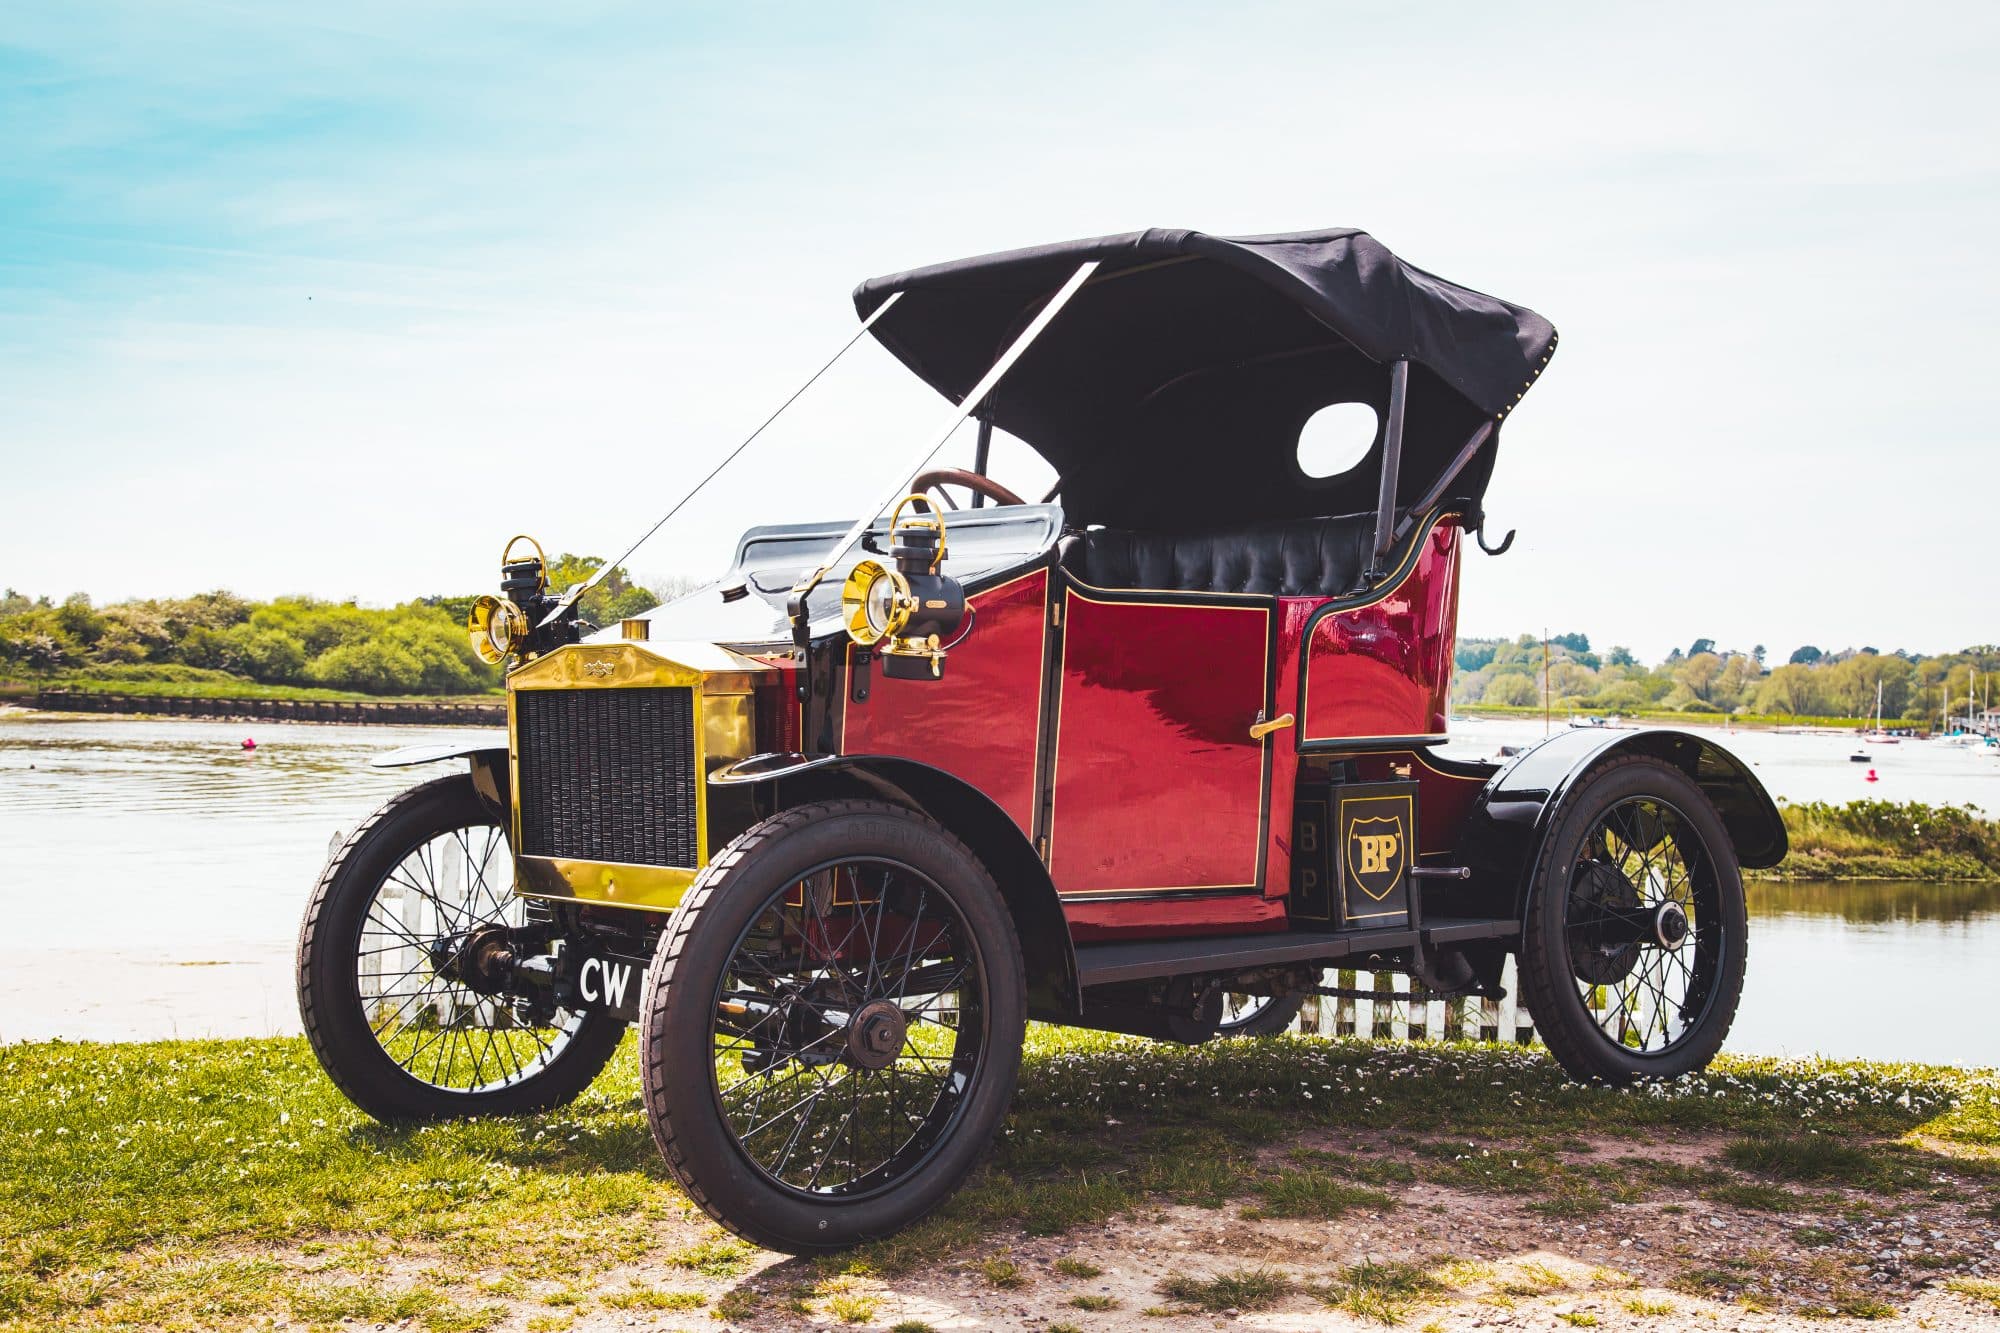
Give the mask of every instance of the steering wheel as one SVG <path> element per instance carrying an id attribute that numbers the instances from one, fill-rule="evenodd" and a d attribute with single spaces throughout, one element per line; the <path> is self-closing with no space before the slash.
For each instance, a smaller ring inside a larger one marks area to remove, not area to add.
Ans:
<path id="1" fill-rule="evenodd" d="M 936 468 L 921 473 L 912 480 L 911 490 L 918 493 L 935 492 L 948 508 L 959 508 L 941 488 L 946 485 L 955 485 L 988 498 L 996 505 L 1025 505 L 1026 501 L 1004 486 L 981 474 L 957 468 Z"/>

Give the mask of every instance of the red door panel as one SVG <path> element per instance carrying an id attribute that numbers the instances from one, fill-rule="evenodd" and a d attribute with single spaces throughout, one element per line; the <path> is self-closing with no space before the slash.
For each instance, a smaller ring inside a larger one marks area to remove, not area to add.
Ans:
<path id="1" fill-rule="evenodd" d="M 1069 591 L 1065 599 L 1049 861 L 1056 888 L 1063 894 L 1189 890 L 1252 886 L 1258 882 L 1264 747 L 1247 731 L 1265 706 L 1270 614 L 1267 607 L 1097 601 Z"/>
<path id="2" fill-rule="evenodd" d="M 1034 832 L 1039 757 L 1037 748 L 1044 666 L 1047 571 L 1039 570 L 968 598 L 972 611 L 969 629 L 947 655 L 942 680 L 903 681 L 885 678 L 878 664 L 871 669 L 869 699 L 854 703 L 850 688 L 844 707 L 842 751 L 846 753 L 894 755 L 922 761 L 952 773 L 992 798 L 1031 840 Z M 851 679 L 856 648 L 849 643 L 847 663 Z"/>

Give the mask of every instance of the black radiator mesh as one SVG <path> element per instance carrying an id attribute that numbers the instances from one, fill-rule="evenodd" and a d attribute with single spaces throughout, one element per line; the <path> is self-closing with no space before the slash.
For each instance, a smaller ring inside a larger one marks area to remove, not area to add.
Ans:
<path id="1" fill-rule="evenodd" d="M 698 866 L 693 699 L 690 687 L 516 691 L 515 700 L 523 854 L 576 859 L 692 868 Z"/>

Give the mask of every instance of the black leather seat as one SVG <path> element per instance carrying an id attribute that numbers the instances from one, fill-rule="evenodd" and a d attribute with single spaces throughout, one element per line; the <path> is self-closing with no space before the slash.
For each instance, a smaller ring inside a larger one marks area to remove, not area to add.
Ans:
<path id="1" fill-rule="evenodd" d="M 1065 564 L 1082 582 L 1106 589 L 1146 589 L 1210 593 L 1241 593 L 1294 597 L 1334 597 L 1354 590 L 1365 567 L 1374 533 L 1374 514 L 1283 521 L 1198 533 L 1165 533 L 1099 528 L 1080 533 L 1066 553 Z"/>

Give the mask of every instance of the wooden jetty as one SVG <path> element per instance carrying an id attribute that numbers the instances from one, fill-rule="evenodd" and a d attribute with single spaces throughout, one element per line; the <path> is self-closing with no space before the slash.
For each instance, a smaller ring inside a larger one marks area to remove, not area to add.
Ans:
<path id="1" fill-rule="evenodd" d="M 505 726 L 508 715 L 504 699 L 389 701 L 184 697 L 47 690 L 14 701 L 39 709 L 77 713 L 140 714 L 223 720 L 438 726 L 458 725 Z"/>

